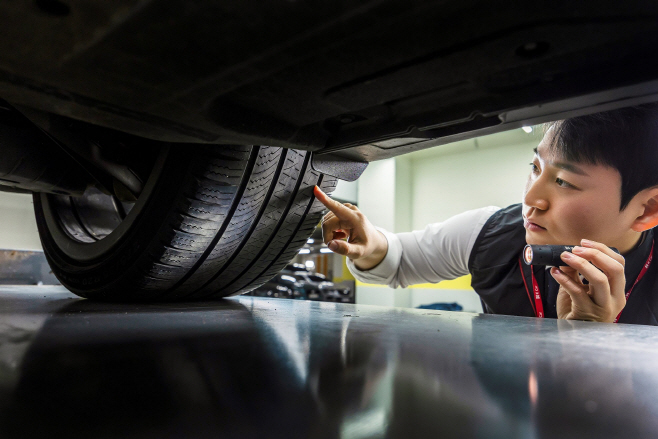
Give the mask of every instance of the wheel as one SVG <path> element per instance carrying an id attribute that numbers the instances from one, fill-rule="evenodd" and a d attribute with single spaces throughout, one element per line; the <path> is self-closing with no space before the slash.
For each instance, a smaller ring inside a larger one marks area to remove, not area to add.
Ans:
<path id="1" fill-rule="evenodd" d="M 35 193 L 34 200 L 37 223 L 45 254 L 55 275 L 71 291 L 83 297 L 105 300 L 138 301 L 184 300 L 241 294 L 260 286 L 284 268 L 304 244 L 321 218 L 324 207 L 313 197 L 313 186 L 317 184 L 329 194 L 336 186 L 336 178 L 320 174 L 311 168 L 311 152 L 273 147 L 187 145 L 162 147 L 137 201 L 129 203 L 91 187 L 80 197 Z"/>

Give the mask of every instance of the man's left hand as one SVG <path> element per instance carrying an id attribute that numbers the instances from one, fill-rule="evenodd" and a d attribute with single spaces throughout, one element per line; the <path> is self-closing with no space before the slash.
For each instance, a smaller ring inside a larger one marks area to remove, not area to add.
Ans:
<path id="1" fill-rule="evenodd" d="M 625 287 L 624 258 L 603 244 L 582 239 L 581 246 L 574 247 L 572 253 L 566 252 L 562 253 L 561 258 L 568 266 L 551 268 L 551 274 L 560 285 L 557 300 L 557 318 L 564 319 L 583 320 L 605 322 L 613 322 L 617 316 L 623 309 L 626 303 L 625 294 Z M 579 277 L 579 273 L 588 280 L 589 284 L 584 284 Z"/>

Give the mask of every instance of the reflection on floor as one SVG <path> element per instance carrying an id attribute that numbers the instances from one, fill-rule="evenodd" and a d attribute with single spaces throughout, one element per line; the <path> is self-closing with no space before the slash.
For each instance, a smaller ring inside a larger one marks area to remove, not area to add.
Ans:
<path id="1" fill-rule="evenodd" d="M 325 438 L 422 437 L 473 438 L 654 437 L 658 427 L 658 329 L 651 327 L 599 324 L 330 303 L 244 297 L 204 303 L 131 305 L 97 303 L 77 298 L 60 287 L 0 287 L 0 437 L 136 437 Z"/>

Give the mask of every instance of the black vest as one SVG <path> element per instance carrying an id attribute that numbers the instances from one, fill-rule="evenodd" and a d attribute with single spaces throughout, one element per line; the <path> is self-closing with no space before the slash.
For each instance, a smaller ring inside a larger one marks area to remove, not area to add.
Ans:
<path id="1" fill-rule="evenodd" d="M 517 204 L 500 210 L 492 215 L 486 223 L 477 238 L 470 256 L 468 265 L 472 278 L 471 285 L 481 298 L 484 311 L 488 313 L 534 317 L 534 311 L 523 282 L 520 270 L 522 269 L 529 288 L 533 289 L 530 281 L 532 268 L 542 294 L 542 299 L 546 318 L 556 318 L 556 304 L 558 285 L 544 267 L 529 266 L 524 263 L 519 264 L 519 259 L 526 244 L 521 205 Z M 635 286 L 618 323 L 658 325 L 658 261 L 654 260 L 644 278 Z M 640 244 L 625 256 L 626 291 L 633 285 L 649 255 L 656 236 L 652 229 L 644 234 Z M 658 246 L 654 251 L 658 253 Z"/>

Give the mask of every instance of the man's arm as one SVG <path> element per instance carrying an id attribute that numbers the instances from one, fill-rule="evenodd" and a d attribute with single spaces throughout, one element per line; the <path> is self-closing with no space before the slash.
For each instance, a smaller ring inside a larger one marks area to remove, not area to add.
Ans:
<path id="1" fill-rule="evenodd" d="M 316 197 L 332 211 L 323 218 L 323 238 L 331 250 L 348 257 L 347 265 L 354 276 L 362 282 L 384 284 L 394 288 L 421 283 L 434 283 L 468 274 L 468 260 L 476 238 L 489 217 L 500 208 L 490 207 L 469 211 L 455 216 L 443 222 L 429 225 L 422 231 L 394 234 L 373 226 L 355 206 L 338 203 L 316 189 Z M 386 244 L 382 244 L 382 238 L 386 239 Z"/>

